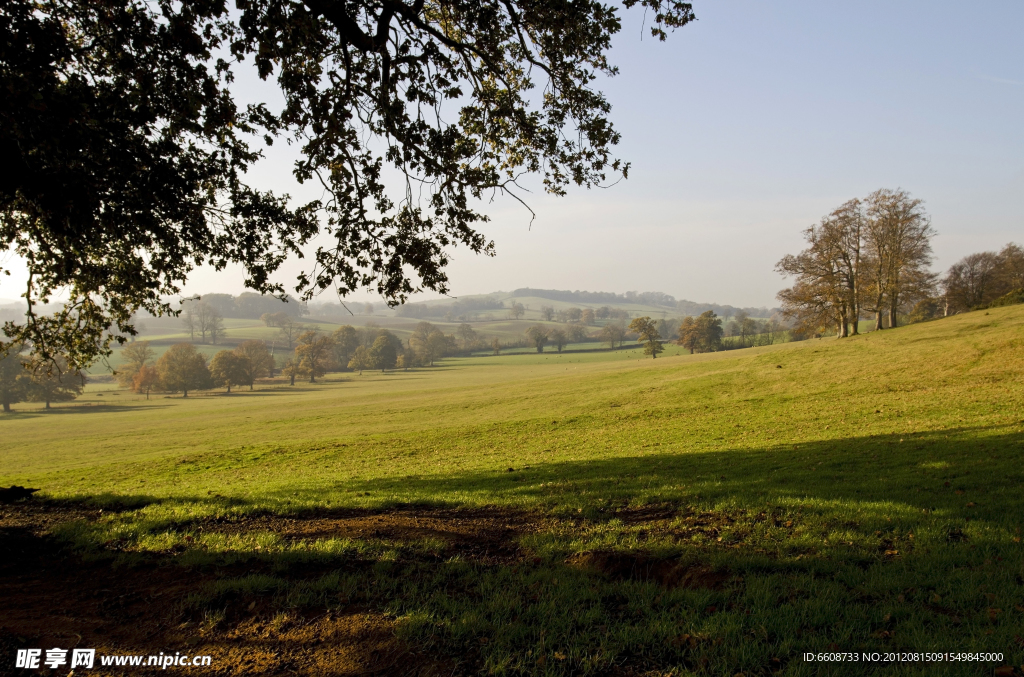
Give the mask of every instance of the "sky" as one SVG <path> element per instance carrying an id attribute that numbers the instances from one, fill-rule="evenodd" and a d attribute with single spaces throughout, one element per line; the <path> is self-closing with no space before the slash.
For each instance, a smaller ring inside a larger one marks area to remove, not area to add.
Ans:
<path id="1" fill-rule="evenodd" d="M 776 292 L 787 284 L 773 269 L 780 257 L 802 249 L 801 231 L 850 198 L 862 197 L 879 188 L 901 188 L 924 201 L 936 232 L 934 269 L 940 272 L 964 255 L 1024 239 L 1024 2 L 840 2 L 694 1 L 698 21 L 674 32 L 664 44 L 643 33 L 643 10 L 623 11 L 624 25 L 610 54 L 621 74 L 600 84 L 613 106 L 611 117 L 623 137 L 617 154 L 632 164 L 629 179 L 606 189 L 574 189 L 560 199 L 537 192 L 524 196 L 537 215 L 535 220 L 511 198 L 499 198 L 483 208 L 494 220 L 483 227 L 497 247 L 494 259 L 455 248 L 449 272 L 452 296 L 528 287 L 604 291 L 660 291 L 688 300 L 747 306 L 774 306 Z M 291 150 L 279 143 L 252 176 L 255 184 L 304 199 L 320 196 L 290 178 Z M 185 293 L 243 292 L 240 272 L 194 271 Z M 241 99 L 273 96 L 273 91 L 241 73 L 238 86 Z M 0 280 L 0 298 L 13 298 L 22 292 L 16 263 L 13 277 Z M 287 285 L 302 265 L 289 262 L 279 279 Z M 352 300 L 376 300 L 374 294 L 358 294 Z"/>

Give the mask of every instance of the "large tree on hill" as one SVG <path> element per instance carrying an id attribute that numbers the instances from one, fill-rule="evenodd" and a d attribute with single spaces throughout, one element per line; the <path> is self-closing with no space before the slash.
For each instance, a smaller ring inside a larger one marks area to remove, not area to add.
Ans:
<path id="1" fill-rule="evenodd" d="M 115 378 L 122 387 L 132 387 L 135 375 L 140 370 L 151 363 L 155 355 L 155 351 L 150 346 L 149 341 L 136 341 L 125 346 L 121 352 L 122 364 L 116 369 Z"/>
<path id="2" fill-rule="evenodd" d="M 330 335 L 322 334 L 316 329 L 305 331 L 298 339 L 296 350 L 296 358 L 302 373 L 309 376 L 309 382 L 314 383 L 316 377 L 323 376 L 334 363 L 333 346 L 333 339 Z"/>
<path id="3" fill-rule="evenodd" d="M 655 322 L 649 317 L 639 317 L 633 319 L 629 325 L 629 329 L 638 334 L 639 341 L 644 344 L 644 353 L 652 356 L 652 360 L 656 358 L 657 354 L 664 351 L 663 344 Z"/>
<path id="4" fill-rule="evenodd" d="M 241 343 L 234 349 L 234 353 L 239 356 L 245 358 L 243 365 L 245 373 L 241 384 L 249 386 L 250 390 L 253 390 L 255 379 L 272 376 L 274 371 L 274 360 L 264 341 L 260 340 L 248 340 Z"/>
<path id="5" fill-rule="evenodd" d="M 223 350 L 215 354 L 209 365 L 210 376 L 214 384 L 226 387 L 226 391 L 230 394 L 232 386 L 242 385 L 247 382 L 251 368 L 247 358 L 232 351 Z"/>
<path id="6" fill-rule="evenodd" d="M 927 270 L 932 260 L 931 239 L 935 234 L 921 200 L 912 198 L 906 191 L 881 189 L 868 196 L 865 229 L 866 286 L 872 300 L 870 309 L 876 313 L 876 329 L 884 328 L 883 317 L 887 315 L 889 328 L 897 327 L 900 306 L 916 303 L 918 299 L 928 296 L 934 287 L 934 275 Z"/>
<path id="7" fill-rule="evenodd" d="M 598 186 L 614 175 L 626 175 L 629 167 L 611 154 L 620 137 L 609 121 L 610 104 L 594 86 L 596 78 L 617 72 L 606 56 L 621 25 L 617 8 L 599 1 L 451 0 L 247 0 L 230 9 L 225 0 L 202 2 L 54 0 L 6 0 L 0 7 L 0 149 L 6 170 L 0 179 L 0 239 L 28 263 L 28 321 L 5 329 L 9 340 L 29 341 L 44 356 L 63 352 L 77 366 L 109 351 L 110 342 L 133 332 L 131 317 L 140 306 L 156 314 L 173 310 L 163 298 L 177 293 L 190 270 L 200 264 L 241 264 L 249 289 L 283 295 L 284 287 L 271 279 L 285 259 L 322 234 L 324 240 L 295 286 L 305 297 L 332 286 L 344 293 L 371 286 L 392 303 L 420 289 L 447 291 L 448 246 L 459 245 L 490 255 L 494 246 L 477 228 L 486 218 L 472 202 L 490 193 L 513 190 L 524 173 L 541 174 L 546 191 L 562 195 L 568 185 Z M 323 186 L 326 198 L 302 205 L 246 185 L 245 173 L 261 156 L 252 139 L 269 143 L 282 136 L 302 144 L 294 176 Z M 262 79 L 276 78 L 283 105 L 276 111 L 264 103 L 238 105 L 230 91 L 233 63 L 250 59 Z M 690 4 L 676 0 L 621 0 L 625 7 L 641 6 L 656 37 L 693 20 Z M 69 290 L 69 302 L 53 317 L 38 317 L 35 305 L 63 287 Z M 401 177 L 393 193 L 384 181 L 388 171 Z"/>
<path id="8" fill-rule="evenodd" d="M 525 333 L 527 338 L 534 344 L 538 353 L 542 353 L 544 347 L 548 341 L 550 336 L 548 329 L 541 325 L 535 325 L 528 328 Z"/>
<path id="9" fill-rule="evenodd" d="M 723 332 L 721 319 L 714 312 L 709 310 L 694 318 L 690 316 L 684 318 L 680 326 L 678 344 L 689 350 L 691 354 L 717 351 L 721 349 Z"/>
<path id="10" fill-rule="evenodd" d="M 184 397 L 188 398 L 188 391 L 206 389 L 212 386 L 212 381 L 205 357 L 191 343 L 180 343 L 171 346 L 160 358 L 155 365 L 159 375 L 159 381 L 164 389 L 171 392 L 182 392 Z"/>

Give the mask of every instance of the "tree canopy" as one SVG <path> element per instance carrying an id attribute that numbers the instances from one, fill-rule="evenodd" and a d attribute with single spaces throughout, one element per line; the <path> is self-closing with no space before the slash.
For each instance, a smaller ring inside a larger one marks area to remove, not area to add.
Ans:
<path id="1" fill-rule="evenodd" d="M 370 286 L 394 305 L 420 289 L 447 292 L 448 247 L 462 245 L 477 253 L 493 254 L 493 244 L 478 228 L 487 218 L 473 202 L 497 192 L 513 193 L 524 174 L 541 175 L 546 191 L 562 195 L 569 184 L 591 187 L 628 172 L 628 165 L 611 153 L 620 136 L 609 121 L 610 103 L 593 85 L 597 77 L 616 73 L 606 54 L 621 24 L 617 7 L 597 1 L 445 0 L 274 1 L 177 3 L 161 1 L 9 0 L 0 6 L 0 149 L 7 165 L 0 181 L 0 241 L 23 258 L 29 269 L 26 323 L 5 326 L 8 341 L 29 343 L 42 355 L 65 353 L 71 365 L 85 365 L 133 332 L 132 316 L 139 307 L 156 314 L 174 312 L 167 301 L 197 265 L 241 264 L 249 289 L 285 297 L 285 287 L 272 277 L 285 260 L 322 235 L 294 289 L 303 299 L 330 287 L 342 294 Z M 321 185 L 325 197 L 305 204 L 247 185 L 245 173 L 261 156 L 261 146 L 282 138 L 299 145 L 296 180 Z M 230 88 L 234 70 L 247 60 L 264 80 L 275 79 L 284 103 L 276 111 L 264 102 L 241 105 Z M 690 4 L 676 0 L 620 0 L 624 7 L 642 6 L 650 31 L 659 38 L 695 19 Z M 68 289 L 68 301 L 54 316 L 42 317 L 34 309 L 60 289 Z"/>

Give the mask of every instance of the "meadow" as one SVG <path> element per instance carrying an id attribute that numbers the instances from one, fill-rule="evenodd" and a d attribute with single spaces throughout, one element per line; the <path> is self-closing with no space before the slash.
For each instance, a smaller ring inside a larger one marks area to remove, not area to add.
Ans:
<path id="1" fill-rule="evenodd" d="M 210 653 L 218 674 L 600 674 L 645 675 L 1010 674 L 1024 670 L 1024 560 L 1021 456 L 1024 451 L 1024 307 L 982 311 L 838 341 L 827 339 L 694 356 L 674 347 L 654 361 L 633 350 L 448 359 L 431 369 L 330 375 L 320 384 L 263 381 L 252 391 L 143 399 L 94 384 L 79 401 L 46 411 L 25 403 L 0 421 L 0 483 L 42 488 L 30 505 L 6 506 L 0 528 L 47 544 L 94 572 L 113 571 L 122 581 L 165 580 L 169 599 L 126 604 L 99 636 L 88 619 L 68 620 L 65 630 L 114 647 L 131 642 Z M 1002 655 L 997 661 L 822 664 L 803 660 L 804 652 L 984 652 Z M 1 624 L 27 641 L 43 636 L 26 604 Z M 19 570 L 10 580 L 28 590 L 37 573 Z M 128 625 L 157 628 L 150 635 L 126 634 Z"/>

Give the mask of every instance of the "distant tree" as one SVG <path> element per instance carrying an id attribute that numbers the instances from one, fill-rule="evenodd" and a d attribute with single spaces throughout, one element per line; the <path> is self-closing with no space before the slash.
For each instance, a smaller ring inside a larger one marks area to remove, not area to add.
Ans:
<path id="1" fill-rule="evenodd" d="M 332 335 L 335 362 L 339 365 L 341 369 L 347 369 L 353 353 L 358 345 L 361 343 L 360 338 L 356 329 L 349 325 L 344 325 L 335 330 Z"/>
<path id="2" fill-rule="evenodd" d="M 525 313 L 525 307 L 517 302 L 513 300 L 509 310 L 509 318 L 516 320 L 522 318 Z"/>
<path id="3" fill-rule="evenodd" d="M 286 344 L 288 352 L 293 349 L 295 343 L 295 339 L 307 329 L 301 324 L 297 323 L 290 317 L 278 324 L 280 335 Z"/>
<path id="4" fill-rule="evenodd" d="M 215 354 L 210 363 L 209 368 L 211 379 L 214 384 L 226 387 L 228 394 L 233 386 L 245 384 L 248 380 L 251 369 L 248 358 L 239 355 L 232 351 L 222 350 Z"/>
<path id="5" fill-rule="evenodd" d="M 626 336 L 626 328 L 623 322 L 617 320 L 609 322 L 602 327 L 599 333 L 600 338 L 613 349 L 617 346 L 621 346 Z"/>
<path id="6" fill-rule="evenodd" d="M 131 387 L 134 381 L 135 374 L 144 367 L 151 363 L 155 355 L 155 351 L 150 346 L 149 341 L 137 341 L 127 344 L 121 351 L 122 362 L 115 372 L 115 378 L 122 387 Z"/>
<path id="7" fill-rule="evenodd" d="M 419 322 L 415 328 L 409 340 L 410 349 L 414 354 L 416 363 L 426 366 L 432 366 L 436 360 L 446 355 L 449 348 L 449 342 L 447 337 L 433 325 L 427 322 Z"/>
<path id="8" fill-rule="evenodd" d="M 567 310 L 565 316 L 567 322 L 578 322 L 581 320 L 583 312 L 580 308 L 576 307 L 572 307 Z"/>
<path id="9" fill-rule="evenodd" d="M 24 400 L 27 395 L 30 376 L 26 368 L 27 361 L 21 355 L 24 346 L 18 344 L 9 346 L 6 354 L 0 353 L 0 402 L 5 413 L 11 412 L 11 405 Z"/>
<path id="10" fill-rule="evenodd" d="M 206 362 L 206 358 L 190 343 L 179 343 L 171 346 L 156 363 L 156 367 L 162 387 L 169 392 L 183 392 L 183 396 L 188 398 L 188 391 L 206 389 L 211 386 L 211 378 Z"/>
<path id="11" fill-rule="evenodd" d="M 141 394 L 145 393 L 147 401 L 151 390 L 159 388 L 159 373 L 155 367 L 148 365 L 143 365 L 134 375 L 132 385 L 132 391 Z"/>
<path id="12" fill-rule="evenodd" d="M 583 341 L 586 337 L 587 334 L 586 329 L 582 323 L 578 322 L 572 322 L 567 325 L 565 330 L 569 343 L 577 343 Z"/>
<path id="13" fill-rule="evenodd" d="M 309 376 L 309 382 L 314 383 L 316 377 L 324 375 L 333 362 L 333 338 L 329 335 L 321 334 L 317 328 L 306 331 L 299 336 L 296 349 L 296 357 L 299 361 L 303 373 Z"/>
<path id="14" fill-rule="evenodd" d="M 559 353 L 561 352 L 564 347 L 568 342 L 568 337 L 565 331 L 561 329 L 554 329 L 549 334 L 549 340 L 556 348 Z"/>
<path id="15" fill-rule="evenodd" d="M 1011 291 L 1024 288 L 1024 248 L 1014 243 L 1009 243 L 999 253 L 999 273 L 1001 286 L 1005 293 Z"/>
<path id="16" fill-rule="evenodd" d="M 383 372 L 396 366 L 398 356 L 394 344 L 385 336 L 379 336 L 371 347 L 368 352 L 368 356 L 370 364 L 373 368 L 378 368 Z"/>
<path id="17" fill-rule="evenodd" d="M 372 315 L 374 311 L 374 307 L 373 303 L 366 303 L 364 306 L 364 313 L 367 315 Z"/>
<path id="18" fill-rule="evenodd" d="M 593 325 L 595 321 L 595 314 L 594 310 L 590 308 L 582 309 L 581 320 L 582 324 L 589 326 Z"/>
<path id="19" fill-rule="evenodd" d="M 608 306 L 601 306 L 596 312 L 596 318 L 600 320 L 609 319 L 611 310 Z"/>
<path id="20" fill-rule="evenodd" d="M 299 360 L 295 358 L 289 358 L 284 364 L 281 369 L 282 373 L 290 378 L 290 385 L 295 386 L 296 376 L 300 376 L 305 373 Z"/>
<path id="21" fill-rule="evenodd" d="M 536 348 L 538 353 L 543 352 L 544 345 L 548 342 L 549 337 L 549 333 L 547 329 L 541 325 L 535 325 L 528 328 L 525 333 L 529 340 L 533 342 Z"/>
<path id="22" fill-rule="evenodd" d="M 677 343 L 689 351 L 692 355 L 699 344 L 700 338 L 697 329 L 697 321 L 691 316 L 687 316 L 682 321 L 678 332 L 679 338 Z"/>
<path id="23" fill-rule="evenodd" d="M 294 322 L 293 317 L 282 311 L 280 312 L 264 313 L 261 315 L 261 319 L 267 327 L 280 327 L 289 322 Z"/>
<path id="24" fill-rule="evenodd" d="M 369 352 L 365 346 L 359 345 L 353 353 L 348 366 L 350 369 L 358 371 L 361 374 L 364 369 L 368 369 L 373 367 L 373 365 L 369 355 Z"/>
<path id="25" fill-rule="evenodd" d="M 210 344 L 216 345 L 219 339 L 223 339 L 226 334 L 223 318 L 220 312 L 215 308 L 211 308 L 207 315 L 206 324 L 206 330 L 210 337 Z"/>
<path id="26" fill-rule="evenodd" d="M 555 309 L 550 306 L 541 306 L 540 313 L 542 319 L 549 322 L 553 320 L 555 315 Z"/>
<path id="27" fill-rule="evenodd" d="M 502 348 L 502 343 L 498 337 L 494 337 L 490 344 L 494 355 L 500 355 Z"/>
<path id="28" fill-rule="evenodd" d="M 195 306 L 192 301 L 185 303 L 179 316 L 184 327 L 190 336 L 190 341 L 195 342 L 195 335 L 198 325 L 197 314 Z"/>
<path id="29" fill-rule="evenodd" d="M 679 344 L 693 353 L 713 352 L 721 349 L 721 340 L 723 335 L 722 320 L 711 310 L 705 312 L 696 318 L 689 316 L 682 321 L 679 332 Z"/>
<path id="30" fill-rule="evenodd" d="M 739 327 L 739 336 L 742 344 L 747 345 L 753 345 L 755 337 L 761 333 L 761 328 L 759 323 L 742 311 L 743 317 L 738 323 Z"/>
<path id="31" fill-rule="evenodd" d="M 1000 257 L 992 252 L 981 252 L 966 256 L 951 266 L 941 283 L 945 293 L 945 300 L 948 305 L 948 312 L 952 313 L 966 311 L 992 301 L 1006 291 L 1000 283 Z"/>
<path id="32" fill-rule="evenodd" d="M 462 347 L 465 352 L 470 352 L 477 340 L 477 334 L 470 324 L 466 323 L 461 323 L 457 331 L 458 335 L 462 341 Z"/>
<path id="33" fill-rule="evenodd" d="M 273 376 L 274 366 L 274 360 L 264 341 L 260 340 L 248 340 L 241 343 L 234 349 L 234 353 L 244 359 L 243 365 L 245 369 L 244 377 L 239 385 L 247 385 L 253 390 L 255 379 Z"/>
<path id="34" fill-rule="evenodd" d="M 651 356 L 655 359 L 657 354 L 664 351 L 663 344 L 655 322 L 649 316 L 634 318 L 629 325 L 630 330 L 638 334 L 639 341 L 644 344 L 644 353 Z"/>
<path id="35" fill-rule="evenodd" d="M 67 359 L 60 355 L 56 355 L 51 359 L 30 366 L 30 379 L 28 383 L 27 400 L 37 402 L 45 402 L 45 409 L 51 409 L 51 402 L 71 401 L 77 398 L 81 393 L 84 387 L 86 378 L 82 371 L 69 369 Z"/>

